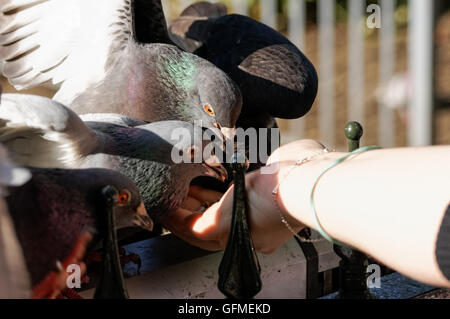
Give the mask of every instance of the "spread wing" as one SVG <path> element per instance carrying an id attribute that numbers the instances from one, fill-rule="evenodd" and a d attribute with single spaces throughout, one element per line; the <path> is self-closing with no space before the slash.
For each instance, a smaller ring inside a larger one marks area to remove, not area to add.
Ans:
<path id="1" fill-rule="evenodd" d="M 30 88 L 50 81 L 54 84 L 63 83 L 61 90 L 68 86 L 71 92 L 80 92 L 86 87 L 98 82 L 104 75 L 108 64 L 112 63 L 117 53 L 126 49 L 126 44 L 134 37 L 132 13 L 134 0 L 0 0 L 0 60 L 4 60 L 3 73 L 15 88 L 20 90 Z M 74 96 L 62 96 L 59 100 L 67 103 Z"/>
<path id="2" fill-rule="evenodd" d="M 82 159 L 96 149 L 98 145 L 97 135 L 72 111 L 58 102 L 49 99 L 36 96 L 17 94 L 4 94 L 2 98 L 0 109 L 0 143 L 4 144 L 9 151 L 14 161 L 21 165 L 49 168 L 77 168 Z"/>

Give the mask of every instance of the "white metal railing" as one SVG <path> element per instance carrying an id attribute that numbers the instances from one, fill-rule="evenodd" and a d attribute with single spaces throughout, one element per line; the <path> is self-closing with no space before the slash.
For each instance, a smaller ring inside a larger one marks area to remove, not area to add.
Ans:
<path id="1" fill-rule="evenodd" d="M 433 77 L 433 13 L 434 1 L 424 0 L 410 0 L 410 21 L 409 36 L 410 40 L 409 45 L 409 55 L 410 59 L 409 64 L 410 74 L 412 81 L 412 89 L 413 93 L 410 99 L 410 104 L 409 121 L 410 125 L 409 134 L 409 144 L 416 146 L 428 145 L 432 143 Z"/>
<path id="2" fill-rule="evenodd" d="M 395 60 L 396 56 L 395 43 L 395 35 L 396 29 L 394 20 L 394 16 L 396 0 L 381 0 L 382 20 L 382 27 L 380 31 L 380 41 L 379 52 L 380 50 L 379 79 L 380 85 L 386 84 L 393 77 L 395 70 Z M 386 105 L 380 103 L 379 108 L 379 127 L 383 129 L 379 129 L 379 143 L 385 147 L 390 147 L 395 146 L 395 134 L 396 130 L 394 110 Z"/>
<path id="3" fill-rule="evenodd" d="M 409 30 L 410 46 L 409 75 L 414 83 L 408 111 L 409 145 L 426 145 L 432 143 L 432 33 L 433 1 L 425 0 L 409 0 L 410 26 Z M 317 0 L 319 39 L 319 62 L 317 66 L 319 73 L 319 115 L 318 124 L 321 140 L 326 143 L 333 143 L 335 131 L 335 22 L 336 0 Z M 365 124 L 365 96 L 372 92 L 365 92 L 365 23 L 368 16 L 366 0 L 348 0 L 348 108 L 349 120 L 357 120 Z M 379 87 L 386 85 L 395 73 L 396 50 L 395 45 L 396 29 L 394 15 L 397 0 L 379 0 L 382 21 L 379 40 Z M 301 49 L 305 49 L 306 11 L 306 0 L 288 0 L 288 36 Z M 378 140 L 379 144 L 386 147 L 395 146 L 396 129 L 395 110 L 380 101 L 378 116 L 379 133 Z M 261 21 L 273 27 L 277 26 L 277 0 L 260 0 L 261 8 Z M 305 138 L 305 121 L 301 119 L 290 122 L 290 138 Z M 245 0 L 230 0 L 226 2 L 231 5 L 233 12 L 248 14 L 249 2 Z M 185 6 L 196 1 L 190 0 L 178 0 L 179 4 Z"/>

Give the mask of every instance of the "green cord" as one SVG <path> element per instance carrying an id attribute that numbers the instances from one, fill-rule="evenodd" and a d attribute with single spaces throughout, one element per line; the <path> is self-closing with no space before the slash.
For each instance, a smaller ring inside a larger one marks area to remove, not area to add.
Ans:
<path id="1" fill-rule="evenodd" d="M 317 230 L 321 235 L 323 237 L 327 240 L 335 244 L 342 246 L 349 246 L 335 239 L 328 235 L 326 231 L 322 227 L 318 218 L 317 212 L 315 207 L 314 198 L 315 191 L 320 180 L 327 172 L 340 164 L 344 162 L 353 155 L 362 153 L 373 150 L 381 149 L 381 147 L 375 146 L 368 146 L 366 147 L 362 147 L 335 161 L 321 173 L 314 184 L 311 194 L 310 199 L 311 208 L 312 208 L 313 217 Z"/>

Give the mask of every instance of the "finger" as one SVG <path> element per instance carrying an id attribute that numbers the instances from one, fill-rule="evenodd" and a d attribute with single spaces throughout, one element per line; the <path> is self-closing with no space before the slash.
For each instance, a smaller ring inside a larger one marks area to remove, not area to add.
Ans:
<path id="1" fill-rule="evenodd" d="M 193 226 L 196 222 L 196 221 L 202 217 L 202 214 L 194 213 L 183 208 L 179 208 L 164 222 L 168 223 L 163 226 L 171 230 L 173 234 L 191 244 L 206 250 L 212 251 L 216 251 L 222 249 L 218 241 L 214 240 L 209 240 L 199 234 L 192 231 Z"/>
<path id="2" fill-rule="evenodd" d="M 195 198 L 190 196 L 188 196 L 184 202 L 182 206 L 184 208 L 187 210 L 194 212 L 198 212 L 203 206 L 203 203 Z"/>
<path id="3" fill-rule="evenodd" d="M 201 236 L 201 235 L 205 235 L 207 232 L 212 230 L 217 226 L 218 222 L 218 214 L 220 207 L 220 203 L 215 203 L 204 212 L 200 218 L 196 219 L 194 223 L 192 224 L 191 228 L 194 233 Z"/>
<path id="4" fill-rule="evenodd" d="M 197 219 L 201 217 L 201 214 L 192 212 L 192 211 L 183 208 L 179 208 L 174 212 L 170 214 L 167 218 L 162 221 L 164 227 L 168 229 L 174 233 L 190 233 L 189 228 L 190 229 Z"/>
<path id="5" fill-rule="evenodd" d="M 218 202 L 221 199 L 223 195 L 222 193 L 207 189 L 203 188 L 199 186 L 191 186 L 189 190 L 189 196 L 194 198 L 203 203 L 207 204 L 208 208 L 211 204 Z"/>

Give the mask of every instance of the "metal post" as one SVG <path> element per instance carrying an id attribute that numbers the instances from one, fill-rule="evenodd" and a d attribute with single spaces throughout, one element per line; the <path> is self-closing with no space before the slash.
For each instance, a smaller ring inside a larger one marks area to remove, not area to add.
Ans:
<path id="1" fill-rule="evenodd" d="M 385 86 L 394 75 L 396 54 L 395 40 L 396 34 L 395 15 L 396 0 L 381 0 L 382 24 L 380 31 L 380 44 L 379 51 L 380 56 L 379 73 L 379 87 Z M 395 146 L 395 133 L 396 135 L 395 115 L 394 110 L 380 102 L 379 109 L 379 144 L 384 147 L 391 147 Z"/>
<path id="2" fill-rule="evenodd" d="M 273 0 L 261 0 L 261 22 L 275 29 L 277 29 L 277 1 Z"/>
<path id="3" fill-rule="evenodd" d="M 348 26 L 348 41 L 349 45 L 348 52 L 348 90 L 349 112 L 349 119 L 359 121 L 360 123 L 364 123 L 365 91 L 365 80 L 364 73 L 365 69 L 364 60 L 365 55 L 364 48 L 364 43 L 365 37 L 364 33 L 365 27 L 364 23 L 365 1 L 363 0 L 348 0 L 349 13 Z"/>
<path id="4" fill-rule="evenodd" d="M 370 299 L 374 298 L 371 294 L 366 283 L 367 275 L 368 259 L 366 255 L 361 252 L 346 246 L 333 245 L 335 253 L 341 258 L 339 271 L 340 273 L 340 286 L 337 298 L 344 299 Z M 347 138 L 350 152 L 357 150 L 360 146 L 360 140 L 363 135 L 363 127 L 357 122 L 349 122 L 345 128 L 345 134 Z"/>
<path id="5" fill-rule="evenodd" d="M 289 0 L 288 21 L 288 32 L 290 40 L 301 50 L 304 51 L 305 49 L 305 42 L 306 20 L 306 5 L 305 0 Z M 304 138 L 305 134 L 305 122 L 304 118 L 300 118 L 290 122 L 291 134 L 294 133 L 293 138 L 297 139 Z"/>
<path id="6" fill-rule="evenodd" d="M 409 110 L 409 146 L 423 146 L 432 144 L 432 125 L 433 101 L 433 19 L 434 1 L 420 0 L 410 0 L 409 5 L 410 22 L 409 27 L 409 57 L 410 55 L 409 65 L 413 87 Z"/>
<path id="7" fill-rule="evenodd" d="M 320 139 L 324 144 L 334 144 L 335 138 L 334 94 L 335 96 L 334 79 L 335 81 L 334 72 L 335 63 L 334 56 L 334 45 L 335 39 L 334 35 L 335 29 L 335 0 L 318 0 L 319 40 L 319 99 L 320 103 L 319 108 L 319 117 Z"/>

